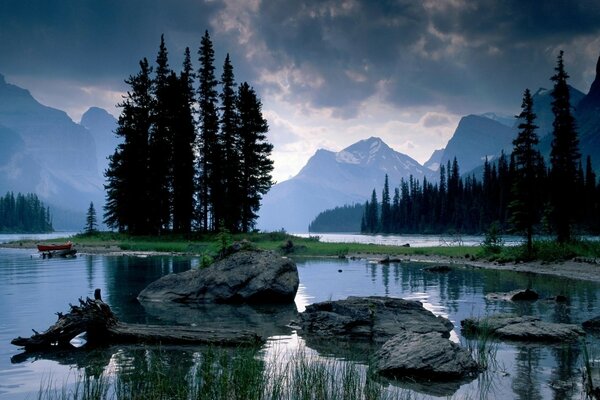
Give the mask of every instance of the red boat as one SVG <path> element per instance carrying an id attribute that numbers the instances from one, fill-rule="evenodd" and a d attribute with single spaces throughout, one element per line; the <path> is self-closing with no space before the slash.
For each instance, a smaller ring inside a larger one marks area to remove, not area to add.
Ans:
<path id="1" fill-rule="evenodd" d="M 37 246 L 39 252 L 45 252 L 62 251 L 71 250 L 72 246 L 72 242 L 68 242 L 63 244 L 49 244 L 45 245 L 39 244 Z"/>

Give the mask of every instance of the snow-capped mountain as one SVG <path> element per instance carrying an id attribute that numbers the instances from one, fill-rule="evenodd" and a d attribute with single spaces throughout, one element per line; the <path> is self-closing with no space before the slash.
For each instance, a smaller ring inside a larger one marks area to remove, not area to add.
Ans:
<path id="1" fill-rule="evenodd" d="M 411 174 L 420 181 L 425 176 L 429 178 L 433 175 L 432 171 L 422 166 L 411 157 L 395 151 L 379 138 L 372 137 L 356 143 L 336 153 L 331 151 L 320 149 L 311 157 L 305 166 L 295 177 L 274 186 L 264 198 L 259 216 L 258 227 L 264 230 L 275 230 L 284 229 L 290 232 L 306 232 L 309 224 L 320 211 L 337 206 L 359 202 L 365 202 L 375 187 L 380 197 L 385 175 L 388 174 L 390 186 L 397 186 L 402 178 L 408 179 Z"/>

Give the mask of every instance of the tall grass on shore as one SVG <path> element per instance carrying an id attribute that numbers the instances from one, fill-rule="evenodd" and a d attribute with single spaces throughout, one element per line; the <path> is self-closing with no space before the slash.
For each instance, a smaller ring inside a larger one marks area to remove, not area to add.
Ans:
<path id="1" fill-rule="evenodd" d="M 111 373 L 106 371 L 96 375 L 82 373 L 73 384 L 54 388 L 51 381 L 43 383 L 37 396 L 38 400 L 181 400 L 201 399 L 222 400 L 295 400 L 330 399 L 335 400 L 376 399 L 416 399 L 415 394 L 398 388 L 390 389 L 377 382 L 367 366 L 334 359 L 325 359 L 309 354 L 300 348 L 283 361 L 276 357 L 265 361 L 255 349 L 239 349 L 232 351 L 211 348 L 194 354 L 191 358 L 183 361 L 169 358 L 169 354 L 158 350 L 146 350 L 143 357 L 132 358 L 117 354 L 114 358 L 117 368 Z"/>

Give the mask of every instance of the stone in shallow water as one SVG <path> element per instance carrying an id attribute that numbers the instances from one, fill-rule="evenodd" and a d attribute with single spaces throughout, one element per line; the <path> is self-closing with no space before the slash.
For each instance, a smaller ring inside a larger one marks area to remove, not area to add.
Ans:
<path id="1" fill-rule="evenodd" d="M 539 318 L 531 316 L 519 316 L 512 314 L 499 314 L 482 318 L 471 318 L 461 321 L 463 333 L 467 335 L 490 334 L 500 339 L 504 339 L 533 342 L 550 342 L 573 341 L 578 339 L 586 333 L 578 326 L 573 324 L 552 323 L 541 321 Z"/>
<path id="2" fill-rule="evenodd" d="M 475 378 L 482 369 L 467 350 L 435 333 L 419 334 L 407 331 L 396 335 L 385 343 L 375 356 L 376 360 L 375 365 L 378 372 L 383 375 L 398 378 L 411 378 L 437 381 L 456 380 L 467 378 Z"/>
<path id="3" fill-rule="evenodd" d="M 170 301 L 184 303 L 201 303 L 205 302 L 224 303 L 292 303 L 298 288 L 299 282 L 297 267 L 292 260 L 267 251 L 240 251 L 227 257 L 204 269 L 196 269 L 174 274 L 167 275 L 152 283 L 141 292 L 138 298 L 142 301 Z"/>
<path id="4" fill-rule="evenodd" d="M 592 331 L 600 331 L 600 316 L 596 317 L 583 322 L 582 325 L 584 329 Z"/>
<path id="5" fill-rule="evenodd" d="M 440 336 L 449 337 L 449 332 L 453 329 L 453 325 L 448 319 L 436 316 L 424 308 L 420 302 L 402 299 L 376 296 L 366 297 L 355 297 L 351 296 L 344 300 L 319 302 L 309 305 L 304 312 L 300 314 L 299 322 L 304 334 L 332 337 L 339 339 L 356 339 L 367 340 L 382 343 L 399 333 L 409 331 L 422 334 L 423 333 L 435 332 Z"/>

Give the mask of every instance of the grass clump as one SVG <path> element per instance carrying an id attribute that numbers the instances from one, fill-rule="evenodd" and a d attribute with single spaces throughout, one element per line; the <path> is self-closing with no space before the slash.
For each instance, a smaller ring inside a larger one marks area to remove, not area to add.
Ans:
<path id="1" fill-rule="evenodd" d="M 600 258 L 600 241 L 582 240 L 577 240 L 566 243 L 559 243 L 549 240 L 538 240 L 533 242 L 533 251 L 529 253 L 525 244 L 517 246 L 502 246 L 499 252 L 489 255 L 484 255 L 484 257 L 491 261 L 504 262 L 514 262 L 538 260 L 544 262 L 553 262 L 570 260 L 576 257 L 588 259 L 593 259 Z"/>
<path id="2" fill-rule="evenodd" d="M 178 400 L 204 399 L 219 400 L 305 400 L 321 399 L 325 400 L 362 399 L 376 400 L 413 398 L 411 393 L 400 389 L 387 388 L 380 383 L 367 366 L 337 359 L 326 359 L 309 353 L 302 347 L 282 358 L 275 356 L 267 360 L 262 358 L 258 349 L 242 349 L 230 350 L 210 348 L 192 354 L 189 358 L 180 359 L 160 350 L 137 350 L 134 356 L 121 351 L 114 356 L 114 372 L 92 375 L 82 372 L 75 383 L 54 389 L 51 382 L 44 383 L 37 396 L 37 400 L 157 400 L 161 399 Z"/>

